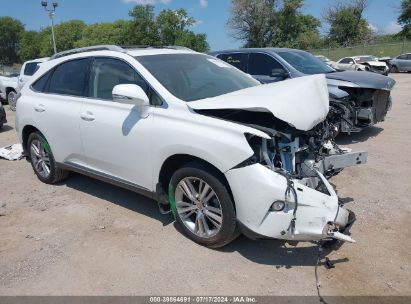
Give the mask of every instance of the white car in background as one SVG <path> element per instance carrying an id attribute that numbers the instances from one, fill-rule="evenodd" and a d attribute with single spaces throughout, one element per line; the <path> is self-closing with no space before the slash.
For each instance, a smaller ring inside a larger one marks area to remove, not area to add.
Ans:
<path id="1" fill-rule="evenodd" d="M 9 103 L 9 104 L 12 103 L 17 93 L 18 87 L 18 75 L 14 74 L 7 76 L 0 76 L 0 99 L 5 101 Z"/>
<path id="2" fill-rule="evenodd" d="M 389 68 L 387 64 L 378 60 L 375 56 L 365 55 L 360 55 L 362 56 L 346 57 L 342 58 L 338 61 L 332 65 L 332 67 L 341 70 L 367 71 L 376 73 L 381 74 L 387 76 L 389 72 Z"/>
<path id="3" fill-rule="evenodd" d="M 354 152 L 338 147 L 333 140 L 326 118 L 329 112 L 329 98 L 325 75 L 315 75 L 264 85 L 236 68 L 214 57 L 188 50 L 170 48 L 155 48 L 125 49 L 115 46 L 95 46 L 55 55 L 53 59 L 44 63 L 23 88 L 17 104 L 16 129 L 26 155 L 35 173 L 42 182 L 52 184 L 64 180 L 72 170 L 138 192 L 157 200 L 161 212 L 172 212 L 179 226 L 188 237 L 197 243 L 214 248 L 223 246 L 231 241 L 241 232 L 253 238 L 273 238 L 298 241 L 310 241 L 331 238 L 353 242 L 350 236 L 342 233 L 353 221 L 349 211 L 343 208 L 333 187 L 326 178 L 338 173 L 345 167 L 366 162 L 367 152 Z"/>
<path id="4" fill-rule="evenodd" d="M 24 63 L 20 71 L 20 74 L 18 78 L 18 93 L 27 81 L 38 69 L 40 64 L 44 62 L 49 60 L 49 57 L 44 57 L 46 58 L 41 58 L 33 60 L 27 61 Z"/>

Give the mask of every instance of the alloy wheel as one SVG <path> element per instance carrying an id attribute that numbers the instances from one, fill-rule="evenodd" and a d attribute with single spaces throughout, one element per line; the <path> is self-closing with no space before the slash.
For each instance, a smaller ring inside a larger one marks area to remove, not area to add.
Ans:
<path id="1" fill-rule="evenodd" d="M 39 175 L 45 179 L 49 177 L 51 170 L 51 165 L 49 153 L 46 150 L 43 144 L 38 139 L 34 139 L 31 143 L 30 148 L 30 157 L 34 168 Z"/>
<path id="2" fill-rule="evenodd" d="M 205 238 L 209 238 L 215 236 L 221 229 L 223 221 L 223 214 L 220 202 L 215 192 L 208 183 L 201 179 L 196 177 L 187 177 L 178 182 L 175 193 L 176 208 L 178 215 L 183 223 L 191 232 L 200 237 Z"/>
<path id="3" fill-rule="evenodd" d="M 16 107 L 16 101 L 15 103 L 16 93 L 12 91 L 12 92 L 9 93 L 7 97 L 7 100 L 9 104 L 11 110 L 14 111 L 15 111 Z"/>

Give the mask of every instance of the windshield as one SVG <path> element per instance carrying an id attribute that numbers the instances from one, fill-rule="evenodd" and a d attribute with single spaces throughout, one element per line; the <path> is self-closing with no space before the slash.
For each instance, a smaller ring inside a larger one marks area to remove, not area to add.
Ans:
<path id="1" fill-rule="evenodd" d="M 318 74 L 331 73 L 336 71 L 319 59 L 309 53 L 300 51 L 281 51 L 276 53 L 281 57 L 297 70 L 305 74 L 313 75 L 314 74 Z"/>
<path id="2" fill-rule="evenodd" d="M 188 102 L 217 96 L 258 85 L 261 84 L 251 77 L 228 64 L 222 61 L 210 56 L 199 54 L 165 54 L 160 55 L 140 56 L 134 57 L 173 95 L 180 99 Z"/>

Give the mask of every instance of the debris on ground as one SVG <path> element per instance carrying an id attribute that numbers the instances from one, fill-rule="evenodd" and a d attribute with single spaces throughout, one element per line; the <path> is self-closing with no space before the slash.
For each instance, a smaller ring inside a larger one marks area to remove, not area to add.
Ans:
<path id="1" fill-rule="evenodd" d="M 0 149 L 0 158 L 3 158 L 9 160 L 19 160 L 23 158 L 23 148 L 21 144 L 14 144 L 1 148 Z"/>

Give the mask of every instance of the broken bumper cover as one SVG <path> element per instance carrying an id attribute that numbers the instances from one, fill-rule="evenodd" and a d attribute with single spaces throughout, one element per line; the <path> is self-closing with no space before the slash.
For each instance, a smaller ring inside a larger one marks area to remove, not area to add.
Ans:
<path id="1" fill-rule="evenodd" d="M 318 175 L 327 189 L 328 195 L 306 186 L 298 180 L 292 180 L 297 199 L 293 198 L 286 199 L 286 192 L 289 185 L 285 177 L 259 164 L 255 164 L 247 167 L 229 170 L 226 175 L 233 194 L 236 206 L 237 218 L 242 228 L 261 238 L 270 238 L 300 241 L 313 241 L 331 238 L 354 242 L 349 236 L 344 235 L 338 231 L 344 229 L 349 223 L 349 211 L 339 206 L 338 198 L 333 188 L 321 174 Z M 275 201 L 285 201 L 285 208 L 280 211 L 273 211 L 272 206 Z M 298 202 L 296 211 L 294 216 L 296 201 Z"/>

